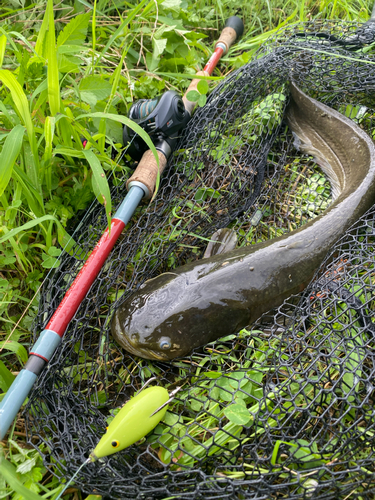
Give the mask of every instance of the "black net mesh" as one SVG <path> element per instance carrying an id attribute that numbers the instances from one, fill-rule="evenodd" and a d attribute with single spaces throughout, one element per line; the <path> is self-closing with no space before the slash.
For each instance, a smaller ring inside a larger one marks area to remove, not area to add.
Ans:
<path id="1" fill-rule="evenodd" d="M 46 371 L 40 376 L 27 405 L 27 425 L 35 446 L 47 445 L 46 464 L 54 466 L 55 473 L 68 479 L 87 457 L 105 430 L 107 418 L 152 376 L 158 376 L 158 383 L 168 388 L 183 385 L 162 422 L 143 440 L 115 455 L 85 467 L 78 476 L 76 484 L 85 491 L 122 499 L 267 499 L 271 498 L 370 499 L 375 497 L 374 449 L 375 445 L 374 374 L 374 290 L 375 206 L 337 243 L 306 290 L 265 315 L 247 329 L 193 351 L 191 355 L 165 363 L 141 359 L 120 349 L 110 336 L 110 320 L 115 309 L 147 279 L 201 257 L 209 238 L 217 228 L 233 227 L 242 246 L 275 237 L 299 227 L 326 209 L 331 201 L 331 186 L 313 159 L 297 151 L 283 119 L 289 93 L 290 73 L 305 92 L 355 120 L 371 136 L 374 130 L 372 118 L 375 96 L 375 59 L 365 53 L 373 39 L 370 31 L 353 24 L 323 21 L 286 28 L 260 50 L 253 61 L 231 75 L 212 92 L 205 107 L 197 110 L 169 163 L 155 202 L 139 207 L 74 318 Z M 82 249 L 73 256 L 65 255 L 59 268 L 49 278 L 42 293 L 36 332 L 41 332 L 107 224 L 103 206 L 95 205 L 86 213 L 74 236 Z M 123 178 L 112 178 L 114 206 L 123 199 L 128 168 Z M 237 414 L 231 415 L 226 409 L 235 403 Z"/>

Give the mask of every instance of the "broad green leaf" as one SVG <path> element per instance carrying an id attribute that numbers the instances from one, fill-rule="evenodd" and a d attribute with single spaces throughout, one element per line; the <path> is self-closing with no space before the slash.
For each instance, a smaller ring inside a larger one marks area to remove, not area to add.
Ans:
<path id="1" fill-rule="evenodd" d="M 100 100 L 105 100 L 110 96 L 111 92 L 112 85 L 108 81 L 104 79 L 99 76 L 93 75 L 82 79 L 79 86 L 80 93 L 82 100 L 93 106 Z"/>
<path id="2" fill-rule="evenodd" d="M 197 102 L 200 97 L 200 96 L 199 92 L 195 90 L 190 90 L 192 91 L 187 92 L 186 97 L 190 102 Z"/>
<path id="3" fill-rule="evenodd" d="M 198 101 L 198 105 L 201 107 L 205 106 L 205 105 L 207 101 L 207 96 L 205 94 L 201 94 L 203 95 L 200 95 Z"/>
<path id="4" fill-rule="evenodd" d="M 85 158 L 85 156 L 83 150 L 77 150 L 73 148 L 63 147 L 59 144 L 54 150 L 54 154 L 56 154 L 73 157 L 76 158 L 81 158 L 81 159 Z M 107 156 L 106 158 L 105 156 L 105 160 L 108 160 Z"/>
<path id="5" fill-rule="evenodd" d="M 0 69 L 2 65 L 5 52 L 6 45 L 7 41 L 7 39 L 5 35 L 1 35 L 0 38 Z"/>
<path id="6" fill-rule="evenodd" d="M 57 48 L 64 44 L 75 45 L 82 45 L 84 42 L 86 37 L 89 21 L 91 16 L 91 12 L 87 12 L 89 13 L 79 15 L 74 17 L 70 21 L 59 34 L 57 41 Z"/>
<path id="7" fill-rule="evenodd" d="M 60 54 L 58 49 L 57 55 L 58 69 L 59 73 L 73 73 L 71 72 L 77 73 L 80 71 L 79 66 L 77 63 L 79 62 L 78 58 L 74 57 L 68 57 L 63 54 Z"/>
<path id="8" fill-rule="evenodd" d="M 13 169 L 14 164 L 21 150 L 25 128 L 21 125 L 17 125 L 17 126 L 13 128 L 5 140 L 3 148 L 0 154 L 0 197 L 7 186 L 12 175 Z"/>
<path id="9" fill-rule="evenodd" d="M 198 82 L 197 86 L 197 90 L 202 94 L 207 94 L 209 88 L 207 80 L 205 80 L 202 79 Z"/>
<path id="10" fill-rule="evenodd" d="M 60 263 L 61 262 L 57 259 L 51 256 L 46 256 L 44 253 L 42 256 L 43 259 L 42 266 L 43 267 L 47 269 L 50 269 L 59 267 Z"/>
<path id="11" fill-rule="evenodd" d="M 151 56 L 151 54 L 147 54 L 146 56 L 146 60 L 149 68 L 149 70 L 154 71 L 157 67 L 159 63 L 161 55 L 162 55 L 166 47 L 167 43 L 167 39 L 159 39 L 154 37 L 152 40 L 153 48 L 153 52 Z"/>
<path id="12" fill-rule="evenodd" d="M 159 39 L 153 38 L 152 42 L 153 44 L 154 51 L 153 52 L 153 58 L 159 60 L 166 47 L 167 43 L 167 39 Z"/>
<path id="13" fill-rule="evenodd" d="M 6 460 L 0 451 L 0 473 L 5 479 L 11 488 L 25 499 L 30 500 L 42 500 L 43 498 L 24 486 L 18 478 L 15 466 Z"/>
<path id="14" fill-rule="evenodd" d="M 72 55 L 76 55 L 83 50 L 81 46 L 77 45 L 63 45 L 57 48 L 57 53 L 62 55 L 65 54 Z M 76 62 L 80 62 L 78 58 L 74 58 Z"/>
<path id="15" fill-rule="evenodd" d="M 222 372 L 213 371 L 209 371 L 204 373 L 204 376 L 208 378 L 215 379 L 220 378 L 222 376 Z"/>
<path id="16" fill-rule="evenodd" d="M 23 169 L 27 177 L 32 183 L 38 193 L 39 193 L 40 197 L 39 196 L 41 207 L 43 207 L 42 187 L 39 181 L 39 174 L 36 167 L 34 155 L 29 142 L 24 140 L 23 147 Z"/>
<path id="17" fill-rule="evenodd" d="M 54 246 L 51 246 L 48 250 L 48 255 L 55 257 L 59 257 L 61 254 L 61 249 L 58 248 Z"/>
<path id="18" fill-rule="evenodd" d="M 21 474 L 25 474 L 31 471 L 36 465 L 39 457 L 37 455 L 33 455 L 35 456 L 26 460 L 17 467 L 16 472 Z"/>
<path id="19" fill-rule="evenodd" d="M 100 162 L 92 150 L 84 150 L 84 154 L 86 158 L 89 163 L 93 173 L 93 180 L 92 184 L 95 195 L 100 203 L 104 204 L 106 211 L 108 226 L 110 226 L 111 218 L 111 214 L 112 206 L 109 187 L 105 173 L 101 166 Z"/>
<path id="20" fill-rule="evenodd" d="M 0 359 L 0 387 L 4 393 L 5 392 L 6 392 L 13 382 L 15 378 L 15 377 Z"/>
<path id="21" fill-rule="evenodd" d="M 73 147 L 72 137 L 74 137 L 75 133 L 75 131 L 71 123 L 71 119 L 65 115 L 63 116 L 59 115 L 59 131 L 63 140 L 62 139 L 62 143 L 66 145 L 68 147 Z M 56 118 L 56 123 L 57 121 L 57 116 Z"/>
<path id="22" fill-rule="evenodd" d="M 51 114 L 54 116 L 60 111 L 60 92 L 58 68 L 56 48 L 55 31 L 53 4 L 53 0 L 48 0 L 47 8 L 48 14 L 48 28 L 47 41 L 48 45 L 47 49 L 48 67 L 47 77 L 48 85 L 48 95 Z"/>
<path id="23" fill-rule="evenodd" d="M 241 404 L 233 404 L 225 408 L 224 413 L 229 420 L 235 424 L 241 425 L 245 425 L 249 422 L 252 417 L 248 409 Z"/>
<path id="24" fill-rule="evenodd" d="M 0 349 L 4 349 L 13 352 L 18 356 L 21 361 L 25 363 L 26 362 L 28 358 L 28 354 L 24 346 L 21 344 L 15 341 L 10 340 L 8 341 L 0 341 Z"/>

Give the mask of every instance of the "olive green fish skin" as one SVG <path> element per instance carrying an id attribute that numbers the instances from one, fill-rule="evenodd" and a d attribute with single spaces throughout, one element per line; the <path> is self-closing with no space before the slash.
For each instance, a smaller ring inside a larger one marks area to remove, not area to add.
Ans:
<path id="1" fill-rule="evenodd" d="M 238 332 L 242 328 L 251 324 L 265 312 L 280 305 L 289 296 L 305 288 L 332 246 L 345 232 L 375 201 L 375 149 L 372 141 L 365 132 L 350 120 L 332 109 L 310 98 L 291 83 L 291 101 L 287 110 L 288 124 L 295 135 L 300 151 L 314 155 L 331 181 L 334 201 L 326 211 L 297 230 L 272 240 L 238 249 L 185 265 L 169 273 L 163 274 L 147 282 L 116 310 L 112 324 L 112 335 L 119 344 L 131 353 L 150 359 L 168 360 L 189 354 L 193 348 L 206 344 L 220 337 Z"/>

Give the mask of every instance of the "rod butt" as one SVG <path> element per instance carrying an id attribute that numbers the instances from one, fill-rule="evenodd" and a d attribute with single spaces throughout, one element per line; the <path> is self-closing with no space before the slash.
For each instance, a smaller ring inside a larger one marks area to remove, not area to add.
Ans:
<path id="1" fill-rule="evenodd" d="M 28 395 L 36 380 L 37 376 L 36 374 L 28 370 L 23 369 L 16 378 L 6 394 L 0 405 L 0 440 L 3 440 L 9 428 L 16 417 L 18 412 Z"/>
<path id="2" fill-rule="evenodd" d="M 244 24 L 242 20 L 242 19 L 237 16 L 232 16 L 226 20 L 225 27 L 227 28 L 231 28 L 235 30 L 237 37 L 237 39 L 241 37 L 244 31 Z"/>

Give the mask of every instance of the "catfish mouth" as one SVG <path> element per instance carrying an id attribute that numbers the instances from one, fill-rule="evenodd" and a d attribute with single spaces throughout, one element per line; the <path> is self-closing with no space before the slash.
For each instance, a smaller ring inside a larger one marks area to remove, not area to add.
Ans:
<path id="1" fill-rule="evenodd" d="M 146 348 L 139 346 L 134 345 L 130 342 L 128 337 L 125 335 L 121 335 L 121 346 L 127 351 L 134 355 L 144 358 L 153 360 L 164 361 L 168 361 L 169 359 L 168 355 L 165 353 Z"/>

